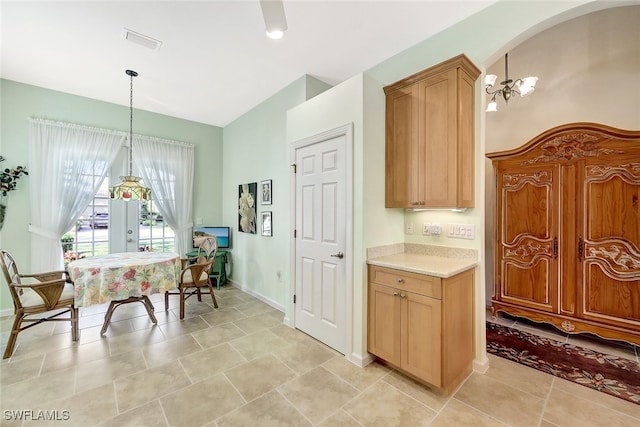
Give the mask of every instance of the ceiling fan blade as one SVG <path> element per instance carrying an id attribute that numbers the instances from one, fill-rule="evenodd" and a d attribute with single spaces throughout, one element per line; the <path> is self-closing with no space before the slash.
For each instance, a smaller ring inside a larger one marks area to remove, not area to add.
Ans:
<path id="1" fill-rule="evenodd" d="M 283 33 L 288 29 L 282 0 L 260 0 L 260 4 L 262 9 L 267 34 L 278 32 Z"/>

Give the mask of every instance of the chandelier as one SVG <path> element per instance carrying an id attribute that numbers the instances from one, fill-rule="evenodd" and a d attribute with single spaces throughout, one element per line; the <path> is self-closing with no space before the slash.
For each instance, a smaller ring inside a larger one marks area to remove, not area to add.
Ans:
<path id="1" fill-rule="evenodd" d="M 134 200 L 149 200 L 151 196 L 151 189 L 144 186 L 141 182 L 141 177 L 133 176 L 132 171 L 133 122 L 133 77 L 139 76 L 137 72 L 132 70 L 125 70 L 126 74 L 130 77 L 130 122 L 129 145 L 129 166 L 128 175 L 124 176 L 120 176 L 121 183 L 115 186 L 109 188 L 110 198 L 127 201 Z"/>
<path id="2" fill-rule="evenodd" d="M 507 104 L 513 93 L 518 94 L 522 97 L 529 95 L 535 90 L 535 86 L 538 78 L 532 76 L 514 80 L 510 79 L 508 75 L 508 54 L 505 54 L 505 80 L 499 83 L 503 86 L 493 91 L 488 90 L 496 83 L 497 75 L 492 74 L 485 76 L 485 87 L 486 93 L 492 97 L 487 107 L 486 112 L 493 112 L 497 111 L 497 97 L 501 96 Z"/>

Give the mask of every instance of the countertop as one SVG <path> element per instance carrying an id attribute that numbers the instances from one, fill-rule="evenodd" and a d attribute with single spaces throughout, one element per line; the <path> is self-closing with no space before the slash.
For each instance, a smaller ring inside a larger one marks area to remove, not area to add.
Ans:
<path id="1" fill-rule="evenodd" d="M 442 278 L 448 278 L 477 266 L 478 262 L 474 259 L 456 258 L 404 252 L 370 259 L 366 263 L 373 265 L 395 269 Z"/>

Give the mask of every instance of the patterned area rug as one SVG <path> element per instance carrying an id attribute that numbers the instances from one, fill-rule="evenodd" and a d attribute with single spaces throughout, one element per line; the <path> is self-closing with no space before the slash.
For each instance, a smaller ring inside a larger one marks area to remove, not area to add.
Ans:
<path id="1" fill-rule="evenodd" d="M 640 405 L 640 365 L 628 359 L 549 339 L 487 321 L 487 351 L 493 354 L 582 385 Z"/>

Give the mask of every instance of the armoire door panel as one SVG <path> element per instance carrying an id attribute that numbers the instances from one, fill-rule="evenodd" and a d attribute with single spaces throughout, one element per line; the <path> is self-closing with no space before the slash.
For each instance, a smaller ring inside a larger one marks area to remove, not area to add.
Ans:
<path id="1" fill-rule="evenodd" d="M 554 288 L 552 289 L 553 284 L 547 278 L 556 276 L 550 271 L 551 267 L 549 259 L 540 258 L 529 265 L 518 265 L 511 262 L 504 262 L 503 267 L 505 282 L 503 287 L 502 298 L 503 302 L 512 302 L 546 311 L 550 311 L 554 309 L 554 302 L 551 297 Z"/>
<path id="2" fill-rule="evenodd" d="M 633 325 L 636 329 L 640 329 L 640 206 L 638 201 L 640 194 L 640 163 L 631 163 L 611 164 L 588 164 L 585 168 L 584 191 L 583 290 L 584 288 L 582 315 L 585 319 L 595 320 L 625 326 Z"/>
<path id="3" fill-rule="evenodd" d="M 626 281 L 613 279 L 609 273 L 605 272 L 599 263 L 585 261 L 585 297 L 583 303 L 583 317 L 590 320 L 594 320 L 626 327 L 633 327 L 640 330 L 640 279 Z"/>
<path id="4" fill-rule="evenodd" d="M 552 196 L 554 192 L 554 178 L 557 168 L 541 165 L 540 167 L 515 169 L 500 176 L 501 204 L 500 208 L 502 213 L 499 234 L 499 242 L 501 247 L 500 260 L 500 280 L 502 300 L 546 311 L 556 311 L 558 301 L 550 297 L 557 293 L 557 275 L 556 271 L 557 243 L 555 229 L 555 204 Z"/>

